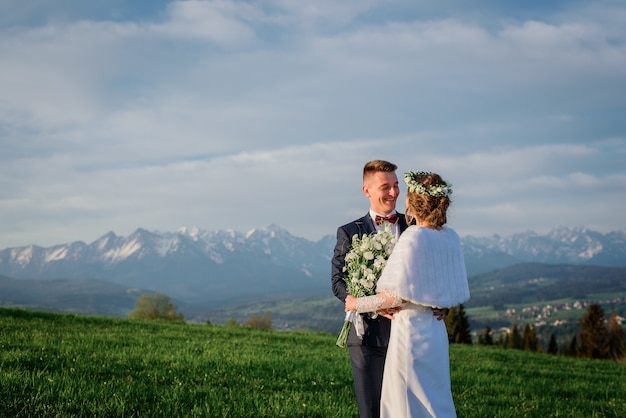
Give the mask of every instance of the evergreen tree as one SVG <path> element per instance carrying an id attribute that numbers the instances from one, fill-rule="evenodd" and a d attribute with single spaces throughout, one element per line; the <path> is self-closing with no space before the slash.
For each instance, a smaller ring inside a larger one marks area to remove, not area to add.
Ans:
<path id="1" fill-rule="evenodd" d="M 551 333 L 549 343 L 548 349 L 548 353 L 551 354 L 556 355 L 558 352 L 558 347 L 554 333 Z"/>
<path id="2" fill-rule="evenodd" d="M 448 335 L 449 343 L 453 343 L 455 329 L 457 328 L 457 324 L 458 318 L 456 313 L 456 309 L 457 308 L 453 307 L 449 309 L 448 313 L 444 319 L 444 321 Z"/>
<path id="3" fill-rule="evenodd" d="M 540 349 L 537 338 L 535 328 L 532 324 L 526 324 L 524 328 L 522 337 L 523 345 L 525 351 L 530 351 L 535 352 L 540 351 Z"/>
<path id="4" fill-rule="evenodd" d="M 610 358 L 610 351 L 608 330 L 605 325 L 605 315 L 600 305 L 596 304 L 591 304 L 586 313 L 581 320 L 581 331 L 578 336 L 578 344 L 576 348 L 576 355 L 580 357 L 599 359 L 606 359 Z"/>
<path id="5" fill-rule="evenodd" d="M 468 317 L 465 312 L 463 304 L 451 308 L 445 320 L 446 328 L 448 332 L 449 343 L 453 343 L 472 344 L 472 340 Z"/>
<path id="6" fill-rule="evenodd" d="M 512 329 L 508 337 L 507 346 L 507 348 L 518 349 L 522 350 L 524 347 L 523 340 L 521 336 L 520 337 L 519 329 L 517 324 L 515 324 Z"/>
<path id="7" fill-rule="evenodd" d="M 485 330 L 481 333 L 478 335 L 478 339 L 477 341 L 478 345 L 494 345 L 494 343 L 492 333 L 490 326 L 486 326 Z"/>
<path id="8" fill-rule="evenodd" d="M 571 340 L 570 344 L 566 347 L 564 347 L 562 351 L 565 355 L 574 357 L 578 354 L 577 353 L 578 340 L 576 335 L 574 335 Z"/>
<path id="9" fill-rule="evenodd" d="M 618 322 L 616 313 L 613 313 L 609 318 L 607 325 L 608 330 L 609 346 L 609 350 L 610 358 L 617 361 L 623 356 L 624 352 L 624 345 L 623 330 L 621 324 Z"/>
<path id="10" fill-rule="evenodd" d="M 498 335 L 496 342 L 496 346 L 497 345 L 503 348 L 506 348 L 508 344 L 509 336 L 507 332 L 499 332 Z"/>

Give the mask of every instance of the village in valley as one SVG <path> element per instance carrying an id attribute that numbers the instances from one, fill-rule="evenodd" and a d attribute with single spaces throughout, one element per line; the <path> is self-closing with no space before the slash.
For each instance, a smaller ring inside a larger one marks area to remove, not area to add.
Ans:
<path id="1" fill-rule="evenodd" d="M 549 325 L 550 326 L 562 326 L 574 320 L 569 318 L 575 318 L 576 322 L 583 316 L 586 309 L 593 304 L 598 304 L 604 307 L 610 307 L 622 310 L 626 307 L 626 297 L 619 297 L 611 299 L 591 301 L 593 300 L 588 300 L 558 303 L 548 303 L 544 305 L 536 304 L 519 309 L 517 308 L 509 308 L 503 313 L 499 314 L 510 322 L 515 323 L 530 323 L 537 327 Z M 620 325 L 625 321 L 623 316 L 617 315 L 616 319 Z M 612 310 L 605 310 L 607 317 L 612 314 Z M 572 314 L 572 311 L 579 311 Z"/>

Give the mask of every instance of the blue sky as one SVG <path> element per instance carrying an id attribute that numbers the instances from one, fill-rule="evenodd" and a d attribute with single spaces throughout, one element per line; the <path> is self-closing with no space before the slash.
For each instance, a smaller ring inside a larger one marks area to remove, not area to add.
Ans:
<path id="1" fill-rule="evenodd" d="M 139 227 L 163 232 L 194 226 L 208 230 L 231 228 L 242 232 L 276 223 L 298 236 L 316 240 L 366 212 L 369 204 L 360 189 L 362 164 L 371 159 L 387 159 L 399 165 L 399 178 L 407 170 L 436 171 L 455 186 L 449 224 L 463 236 L 509 235 L 531 230 L 543 235 L 558 226 L 583 226 L 603 233 L 626 228 L 626 13 L 624 1 L 429 1 L 407 0 L 237 1 L 1 0 L 0 11 L 0 248 L 34 244 L 46 246 L 79 240 L 91 242 L 109 231 L 126 236 Z"/>

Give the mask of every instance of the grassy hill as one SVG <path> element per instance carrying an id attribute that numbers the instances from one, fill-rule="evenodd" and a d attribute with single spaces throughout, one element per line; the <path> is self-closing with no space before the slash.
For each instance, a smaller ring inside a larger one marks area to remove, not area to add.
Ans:
<path id="1" fill-rule="evenodd" d="M 89 317 L 0 308 L 0 415 L 10 417 L 118 416 L 167 417 L 357 417 L 348 352 L 335 346 L 336 336 L 321 332 L 263 331 L 249 328 L 134 321 L 101 317 Z M 452 345 L 450 350 L 453 393 L 459 417 L 626 417 L 626 365 L 607 361 L 577 359 L 489 347 Z"/>

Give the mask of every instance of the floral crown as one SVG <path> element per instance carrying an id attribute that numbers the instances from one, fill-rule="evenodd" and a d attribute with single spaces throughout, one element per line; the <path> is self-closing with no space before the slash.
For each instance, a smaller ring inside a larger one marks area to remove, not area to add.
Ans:
<path id="1" fill-rule="evenodd" d="M 438 197 L 448 196 L 452 194 L 452 185 L 445 182 L 441 184 L 433 185 L 427 188 L 419 182 L 417 181 L 417 177 L 424 175 L 428 175 L 433 173 L 420 171 L 414 172 L 408 171 L 404 176 L 404 180 L 407 185 L 410 192 L 431 196 Z"/>

